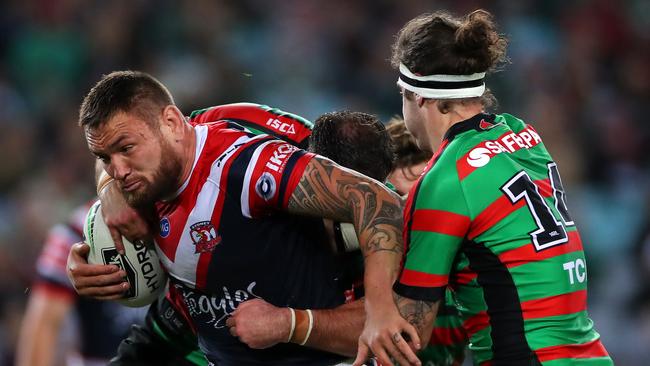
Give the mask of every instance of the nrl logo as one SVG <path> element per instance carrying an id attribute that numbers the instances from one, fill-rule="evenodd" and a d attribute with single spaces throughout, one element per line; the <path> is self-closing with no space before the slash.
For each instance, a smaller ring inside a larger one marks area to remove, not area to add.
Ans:
<path id="1" fill-rule="evenodd" d="M 101 251 L 104 264 L 109 265 L 115 265 L 122 269 L 126 272 L 127 276 L 127 281 L 131 286 L 127 292 L 124 297 L 129 298 L 135 297 L 137 293 L 137 275 L 135 271 L 134 267 L 129 261 L 127 257 L 119 254 L 115 248 L 105 248 L 101 250 Z"/>
<path id="2" fill-rule="evenodd" d="M 201 253 L 212 252 L 217 245 L 221 243 L 222 239 L 210 221 L 201 221 L 190 226 L 190 235 L 195 246 L 195 253 Z"/>

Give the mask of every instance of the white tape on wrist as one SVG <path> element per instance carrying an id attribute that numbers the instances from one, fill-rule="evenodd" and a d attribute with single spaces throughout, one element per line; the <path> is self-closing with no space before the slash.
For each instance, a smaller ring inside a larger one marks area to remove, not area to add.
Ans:
<path id="1" fill-rule="evenodd" d="M 308 330 L 306 334 L 305 338 L 302 343 L 300 343 L 301 346 L 305 345 L 307 342 L 309 338 L 313 328 L 314 321 L 312 312 L 309 308 L 305 311 L 308 313 L 309 319 L 309 325 Z"/>
<path id="2" fill-rule="evenodd" d="M 289 309 L 291 313 L 291 326 L 289 336 L 286 343 L 289 343 L 291 340 L 293 336 L 295 330 L 296 322 L 296 318 L 295 311 L 294 309 L 289 307 Z"/>

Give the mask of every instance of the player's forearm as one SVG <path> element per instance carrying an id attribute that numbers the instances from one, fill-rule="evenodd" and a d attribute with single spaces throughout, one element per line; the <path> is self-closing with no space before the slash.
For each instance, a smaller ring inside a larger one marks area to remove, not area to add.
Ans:
<path id="1" fill-rule="evenodd" d="M 427 345 L 430 339 L 440 303 L 440 301 L 432 302 L 419 300 L 415 300 L 401 296 L 395 293 L 393 293 L 394 300 L 402 317 L 415 327 L 418 333 L 422 345 Z"/>
<path id="2" fill-rule="evenodd" d="M 403 251 L 402 240 L 402 202 L 399 196 L 383 188 L 383 186 L 373 181 L 369 183 L 368 192 L 364 194 L 366 201 L 361 200 L 357 203 L 351 200 L 357 214 L 354 220 L 359 220 L 356 226 L 361 250 L 364 256 L 365 267 L 364 280 L 366 301 L 371 305 L 383 303 L 392 306 L 392 299 L 387 294 L 397 276 Z"/>
<path id="3" fill-rule="evenodd" d="M 305 345 L 314 348 L 346 356 L 352 357 L 356 355 L 358 338 L 361 333 L 365 320 L 364 306 L 362 300 L 358 300 L 329 310 L 312 310 L 314 321 L 314 325 L 308 340 Z"/>
<path id="4" fill-rule="evenodd" d="M 403 249 L 401 236 L 402 228 L 402 204 L 399 196 L 389 190 L 380 183 L 351 170 L 340 167 L 331 161 L 320 157 L 314 157 L 307 166 L 297 187 L 290 198 L 288 210 L 295 213 L 320 216 L 343 222 L 353 222 L 357 232 L 361 249 L 366 261 L 366 297 L 368 302 L 392 301 L 391 297 L 387 295 L 396 276 Z"/>

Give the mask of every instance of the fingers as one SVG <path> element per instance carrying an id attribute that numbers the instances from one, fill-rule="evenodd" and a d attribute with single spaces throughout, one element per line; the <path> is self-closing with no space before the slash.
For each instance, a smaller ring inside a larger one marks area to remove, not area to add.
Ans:
<path id="1" fill-rule="evenodd" d="M 109 286 L 105 286 L 97 287 L 99 286 L 87 287 L 82 289 L 78 289 L 78 293 L 83 296 L 88 296 L 102 300 L 113 300 L 123 298 L 126 292 L 130 287 L 129 282 L 122 282 L 117 284 Z"/>
<path id="2" fill-rule="evenodd" d="M 68 257 L 67 266 L 68 274 L 74 284 L 77 282 L 75 280 L 81 276 L 85 276 L 102 275 L 117 272 L 119 268 L 113 265 L 102 265 L 88 264 L 86 258 L 90 247 L 84 243 L 77 243 L 72 246 Z"/>
<path id="3" fill-rule="evenodd" d="M 359 339 L 357 356 L 353 364 L 353 366 L 362 366 L 368 357 L 369 350 L 367 345 L 360 340 Z"/>
<path id="4" fill-rule="evenodd" d="M 234 337 L 238 337 L 238 336 L 237 332 L 236 327 L 230 327 L 229 330 L 230 334 Z"/>
<path id="5" fill-rule="evenodd" d="M 75 279 L 75 285 L 79 288 L 98 287 L 109 286 L 125 282 L 126 272 L 122 270 L 115 270 L 111 268 L 116 266 L 92 265 L 86 265 L 86 266 L 72 270 L 71 271 Z"/>
<path id="6" fill-rule="evenodd" d="M 123 255 L 125 254 L 124 245 L 122 239 L 122 235 L 118 230 L 117 228 L 109 226 L 109 231 L 118 252 L 119 253 Z"/>
<path id="7" fill-rule="evenodd" d="M 226 319 L 226 325 L 229 329 L 230 334 L 234 337 L 239 337 L 237 331 L 236 324 L 236 320 L 234 316 L 231 316 Z"/>
<path id="8" fill-rule="evenodd" d="M 393 366 L 395 365 L 391 362 L 390 358 L 386 352 L 383 348 L 373 348 L 373 352 L 376 358 L 382 366 Z M 410 364 L 406 364 L 404 365 L 408 365 Z"/>
<path id="9" fill-rule="evenodd" d="M 86 257 L 90 247 L 84 243 L 78 243 L 73 245 L 68 257 L 67 274 L 71 283 L 75 289 L 80 295 L 93 297 L 98 299 L 107 300 L 112 300 L 122 298 L 130 286 L 125 280 L 126 272 L 113 265 L 87 264 Z"/>
<path id="10" fill-rule="evenodd" d="M 419 365 L 419 360 L 416 356 L 414 360 L 410 359 L 407 359 L 404 355 L 408 354 L 403 352 L 401 346 L 406 347 L 406 351 L 410 351 L 410 348 L 403 338 L 399 332 L 396 332 L 392 335 L 390 340 L 384 340 L 384 344 L 385 348 L 392 357 L 401 365 Z"/>
<path id="11" fill-rule="evenodd" d="M 420 350 L 421 348 L 421 341 L 418 333 L 416 328 L 413 325 L 406 321 L 404 321 L 403 328 L 402 332 L 406 332 L 409 337 L 410 341 L 410 342 L 415 348 L 415 350 Z"/>

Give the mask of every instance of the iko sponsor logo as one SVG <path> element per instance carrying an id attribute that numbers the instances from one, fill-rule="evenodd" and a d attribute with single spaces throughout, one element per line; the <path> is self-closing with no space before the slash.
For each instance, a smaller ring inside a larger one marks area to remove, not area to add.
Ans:
<path id="1" fill-rule="evenodd" d="M 264 172 L 258 179 L 255 185 L 255 190 L 258 196 L 268 202 L 272 198 L 273 198 L 276 192 L 277 186 L 275 179 L 272 174 L 268 173 L 269 172 Z"/>
<path id="2" fill-rule="evenodd" d="M 470 151 L 466 159 L 467 164 L 475 168 L 483 167 L 488 164 L 491 158 L 496 155 L 502 153 L 513 153 L 519 150 L 532 148 L 541 142 L 541 137 L 531 128 L 529 127 L 517 134 L 513 132 L 505 135 L 497 140 L 492 140 L 484 142 Z"/>
<path id="3" fill-rule="evenodd" d="M 190 289 L 184 288 L 180 285 L 175 285 L 180 291 L 190 316 L 197 321 L 213 327 L 219 329 L 226 327 L 226 319 L 233 313 L 240 303 L 253 298 L 262 298 L 254 294 L 253 290 L 257 282 L 251 282 L 246 289 L 239 289 L 232 291 L 223 285 L 221 294 L 217 294 L 209 296 L 201 293 L 197 293 Z"/>
<path id="4" fill-rule="evenodd" d="M 274 171 L 280 172 L 286 162 L 286 158 L 290 155 L 289 154 L 297 149 L 296 147 L 289 144 L 282 144 L 277 147 L 269 161 L 267 162 L 266 167 Z"/>
<path id="5" fill-rule="evenodd" d="M 272 118 L 268 118 L 270 119 L 266 122 L 266 125 L 280 132 L 288 134 L 296 134 L 295 128 L 293 124 L 283 122 L 277 119 Z"/>

